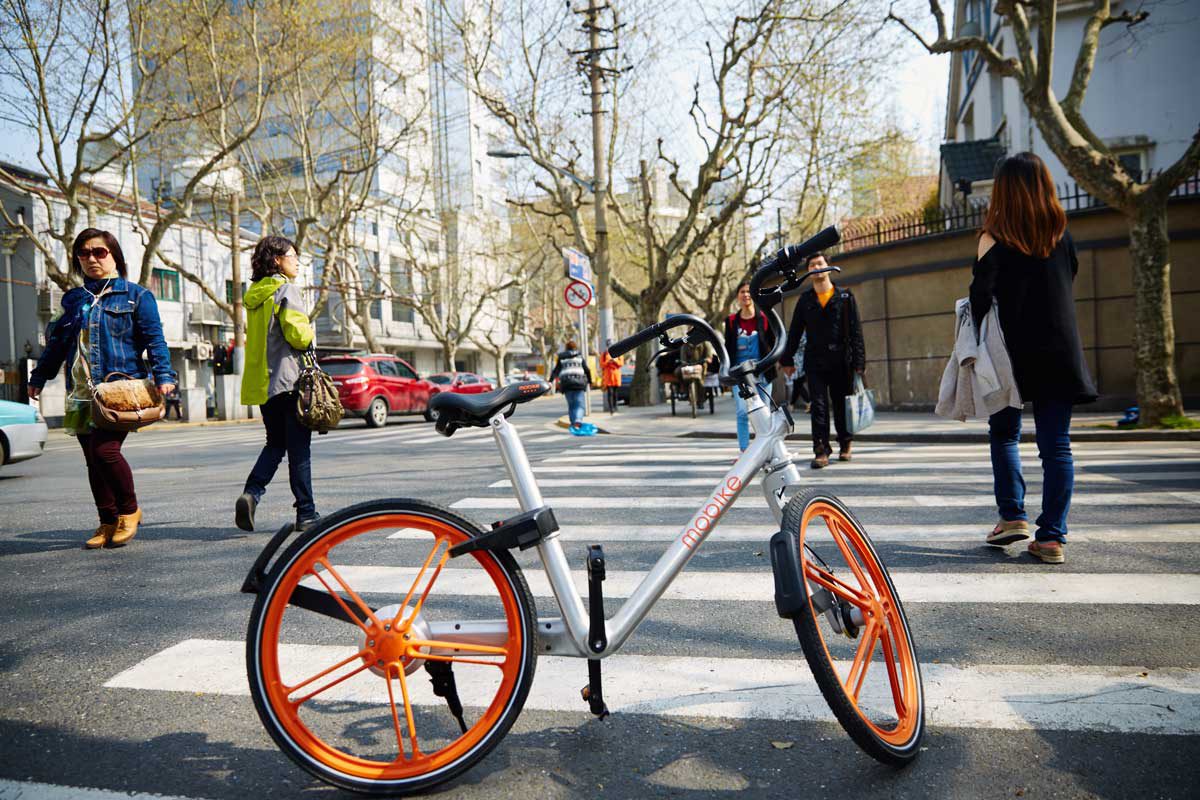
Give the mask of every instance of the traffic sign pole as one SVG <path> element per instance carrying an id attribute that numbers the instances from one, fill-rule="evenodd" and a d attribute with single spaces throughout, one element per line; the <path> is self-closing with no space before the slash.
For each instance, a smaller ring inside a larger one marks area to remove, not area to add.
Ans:
<path id="1" fill-rule="evenodd" d="M 564 298 L 568 306 L 578 311 L 578 321 L 580 348 L 581 357 L 586 365 L 589 351 L 588 345 L 589 341 L 587 326 L 587 308 L 593 299 L 593 291 L 591 285 L 581 279 L 577 278 L 569 283 L 564 291 Z M 591 386 L 589 381 L 585 394 L 585 415 L 591 415 Z"/>

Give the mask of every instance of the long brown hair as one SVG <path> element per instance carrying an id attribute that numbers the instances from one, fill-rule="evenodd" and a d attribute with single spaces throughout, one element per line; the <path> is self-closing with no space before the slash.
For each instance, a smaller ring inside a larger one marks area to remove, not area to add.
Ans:
<path id="1" fill-rule="evenodd" d="M 1044 162 L 1032 152 L 1022 152 L 1005 159 L 997 165 L 991 197 L 983 229 L 995 239 L 1027 255 L 1045 258 L 1049 256 L 1066 231 L 1066 215 L 1058 199 L 1052 177 Z"/>

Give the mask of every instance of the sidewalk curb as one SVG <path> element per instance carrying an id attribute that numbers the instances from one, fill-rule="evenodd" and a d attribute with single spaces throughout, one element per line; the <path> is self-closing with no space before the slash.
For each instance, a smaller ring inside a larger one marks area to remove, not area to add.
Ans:
<path id="1" fill-rule="evenodd" d="M 1074 430 L 1069 434 L 1072 442 L 1200 442 L 1200 431 L 1191 430 L 1137 431 L 1124 432 L 1103 430 L 1099 431 Z M 918 432 L 898 433 L 863 433 L 855 436 L 853 441 L 860 442 L 933 444 L 989 443 L 987 433 L 951 432 Z M 704 431 L 694 431 L 678 434 L 676 438 L 715 439 L 736 439 L 736 433 Z M 1021 436 L 1021 441 L 1031 443 L 1036 441 L 1034 432 L 1024 431 Z M 786 438 L 790 441 L 810 439 L 807 435 L 793 433 Z"/>

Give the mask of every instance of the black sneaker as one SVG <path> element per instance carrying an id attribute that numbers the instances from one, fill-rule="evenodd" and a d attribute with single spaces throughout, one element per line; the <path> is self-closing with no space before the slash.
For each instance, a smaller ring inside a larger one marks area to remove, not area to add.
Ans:
<path id="1" fill-rule="evenodd" d="M 238 528 L 242 530 L 250 532 L 254 531 L 254 519 L 257 503 L 257 499 L 249 493 L 245 492 L 238 497 L 235 503 L 235 521 Z"/>
<path id="2" fill-rule="evenodd" d="M 311 517 L 301 518 L 298 516 L 294 525 L 293 530 L 298 533 L 306 531 L 317 525 L 320 520 L 320 514 L 314 512 Z"/>

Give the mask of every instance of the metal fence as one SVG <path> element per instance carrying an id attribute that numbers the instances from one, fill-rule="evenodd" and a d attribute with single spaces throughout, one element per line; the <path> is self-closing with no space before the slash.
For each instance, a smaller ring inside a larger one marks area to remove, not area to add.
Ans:
<path id="1" fill-rule="evenodd" d="M 876 246 L 967 229 L 977 229 L 982 225 L 987 209 L 986 201 L 979 204 L 965 207 L 939 207 L 886 217 L 849 221 L 841 227 L 841 241 L 834 253 L 844 253 Z M 1072 214 L 1105 207 L 1104 203 L 1073 182 L 1058 186 L 1058 197 L 1066 212 Z M 1195 197 L 1200 196 L 1200 173 L 1188 178 L 1171 193 L 1172 198 Z"/>

